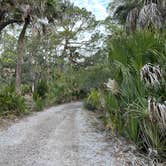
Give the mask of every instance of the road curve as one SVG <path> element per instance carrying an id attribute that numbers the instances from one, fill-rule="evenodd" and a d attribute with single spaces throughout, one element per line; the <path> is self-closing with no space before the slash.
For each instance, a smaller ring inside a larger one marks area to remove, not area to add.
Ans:
<path id="1" fill-rule="evenodd" d="M 105 142 L 102 134 L 96 131 L 92 125 L 88 120 L 88 112 L 84 110 L 81 102 L 77 102 L 75 103 L 67 104 L 51 108 L 42 112 L 37 113 L 30 117 L 26 118 L 6 129 L 0 131 L 0 166 L 116 166 L 114 159 L 111 157 L 111 153 L 108 149 L 109 145 Z"/>

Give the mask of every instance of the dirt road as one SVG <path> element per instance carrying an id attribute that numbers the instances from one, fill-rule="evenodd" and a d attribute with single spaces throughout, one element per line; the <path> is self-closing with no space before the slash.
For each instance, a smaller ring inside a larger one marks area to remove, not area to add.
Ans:
<path id="1" fill-rule="evenodd" d="M 6 129 L 0 131 L 0 166 L 114 166 L 119 165 L 112 156 L 113 152 L 109 143 L 105 141 L 104 135 L 100 132 L 96 131 L 92 125 L 89 118 L 88 112 L 83 109 L 82 103 L 77 102 L 75 103 L 67 104 L 56 107 L 51 108 L 42 112 L 37 113 L 30 117 L 26 118 Z"/>

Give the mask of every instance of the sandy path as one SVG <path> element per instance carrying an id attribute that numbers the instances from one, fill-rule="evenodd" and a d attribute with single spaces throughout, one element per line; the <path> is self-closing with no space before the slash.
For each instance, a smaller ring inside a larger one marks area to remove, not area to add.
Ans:
<path id="1" fill-rule="evenodd" d="M 113 150 L 110 144 L 105 141 L 104 136 L 101 132 L 97 132 L 92 125 L 88 111 L 84 111 L 82 104 L 83 103 L 77 102 L 75 103 L 67 104 L 56 107 L 51 108 L 42 112 L 37 113 L 30 117 L 26 118 L 22 120 L 18 123 L 14 124 L 6 130 L 0 130 L 0 166 L 115 166 L 119 165 L 112 156 Z"/>

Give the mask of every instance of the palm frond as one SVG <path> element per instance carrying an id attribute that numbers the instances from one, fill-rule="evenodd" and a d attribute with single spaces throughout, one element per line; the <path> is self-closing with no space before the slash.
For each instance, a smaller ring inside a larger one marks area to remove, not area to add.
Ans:
<path id="1" fill-rule="evenodd" d="M 137 25 L 137 21 L 139 14 L 139 9 L 136 7 L 130 11 L 127 16 L 126 23 L 126 30 L 129 34 L 129 32 L 134 32 L 136 29 Z"/>
<path id="2" fill-rule="evenodd" d="M 162 14 L 159 9 L 158 5 L 154 3 L 150 3 L 150 4 L 144 6 L 141 10 L 139 14 L 138 21 L 138 27 L 141 28 L 152 28 L 161 29 L 163 25 L 163 21 Z"/>

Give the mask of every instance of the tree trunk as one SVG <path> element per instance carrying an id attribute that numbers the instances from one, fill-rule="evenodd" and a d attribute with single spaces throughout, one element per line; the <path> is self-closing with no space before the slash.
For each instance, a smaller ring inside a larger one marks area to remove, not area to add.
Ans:
<path id="1" fill-rule="evenodd" d="M 16 76 L 16 92 L 19 94 L 21 94 L 21 78 L 22 70 L 21 72 L 22 67 L 23 55 L 24 51 L 25 37 L 26 30 L 29 23 L 30 19 L 28 16 L 25 20 L 25 22 L 22 30 L 19 36 L 17 50 L 17 61 Z"/>
<path id="2" fill-rule="evenodd" d="M 64 48 L 62 52 L 61 59 L 63 61 L 59 62 L 61 63 L 60 66 L 60 72 L 64 72 L 64 57 L 65 59 L 67 55 L 65 54 L 67 54 L 68 44 L 68 39 L 65 39 L 65 41 Z"/>

